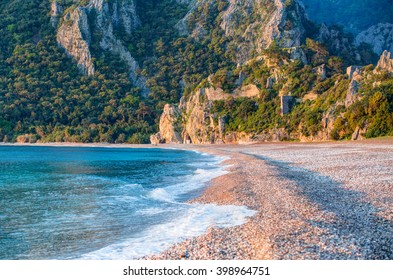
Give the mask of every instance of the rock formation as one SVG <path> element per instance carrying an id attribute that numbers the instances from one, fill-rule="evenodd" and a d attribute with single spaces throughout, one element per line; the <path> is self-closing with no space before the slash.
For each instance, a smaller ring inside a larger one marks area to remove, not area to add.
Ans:
<path id="1" fill-rule="evenodd" d="M 393 59 L 390 52 L 385 50 L 382 54 L 378 62 L 376 70 L 385 70 L 389 72 L 389 73 L 393 73 Z"/>
<path id="2" fill-rule="evenodd" d="M 226 143 L 248 143 L 252 141 L 251 135 L 244 133 L 233 133 L 225 134 L 225 116 L 218 116 L 212 112 L 213 101 L 234 99 L 235 95 L 227 94 L 220 88 L 202 88 L 193 93 L 187 100 L 183 97 L 180 102 L 178 108 L 168 104 L 165 106 L 160 119 L 160 132 L 151 136 L 150 140 L 152 144 L 168 143 L 203 144 Z M 248 89 L 255 89 L 253 84 L 248 87 Z M 254 96 L 252 93 L 249 97 Z M 241 92 L 240 88 L 237 92 Z"/>
<path id="3" fill-rule="evenodd" d="M 229 0 L 228 6 L 224 12 L 220 14 L 218 19 L 221 23 L 220 25 L 227 37 L 231 39 L 233 45 L 237 47 L 237 62 L 242 64 L 249 60 L 253 51 L 260 53 L 274 42 L 278 43 L 280 47 L 287 48 L 292 48 L 292 52 L 293 56 L 302 57 L 300 46 L 305 34 L 304 24 L 306 20 L 303 6 L 296 0 L 289 1 L 283 0 L 276 0 L 267 2 L 262 0 Z M 181 35 L 200 36 L 208 34 L 209 30 L 202 30 L 202 22 L 197 22 L 191 31 L 187 23 L 189 17 L 194 13 L 198 12 L 198 7 L 203 4 L 208 4 L 213 5 L 213 0 L 200 0 L 190 5 L 190 11 L 185 18 L 178 23 L 177 27 Z M 252 22 L 249 21 L 252 17 Z"/>
<path id="4" fill-rule="evenodd" d="M 288 114 L 290 111 L 292 106 L 293 100 L 294 98 L 291 96 L 281 96 L 280 99 L 281 103 L 280 108 L 280 113 L 282 116 Z"/>
<path id="5" fill-rule="evenodd" d="M 347 68 L 346 73 L 348 76 L 350 81 L 351 80 L 356 76 L 361 74 L 360 73 L 361 67 L 359 66 L 351 66 Z"/>
<path id="6" fill-rule="evenodd" d="M 89 49 L 90 33 L 87 16 L 86 9 L 78 7 L 72 11 L 68 11 L 64 17 L 62 23 L 57 32 L 57 40 L 60 45 L 64 47 L 67 53 L 76 60 L 78 67 L 83 74 L 91 76 L 95 74 L 95 69 L 92 60 L 91 54 Z"/>
<path id="7" fill-rule="evenodd" d="M 245 97 L 249 98 L 258 97 L 260 93 L 260 91 L 256 85 L 252 84 L 244 86 L 243 86 L 240 88 L 239 88 L 234 91 L 234 97 Z"/>
<path id="8" fill-rule="evenodd" d="M 386 50 L 393 53 L 393 23 L 382 23 L 375 25 L 360 33 L 356 36 L 355 43 L 358 46 L 363 43 L 366 43 L 372 46 L 373 50 L 376 54 L 381 55 L 384 50 Z"/>
<path id="9" fill-rule="evenodd" d="M 172 105 L 166 104 L 163 111 L 160 121 L 159 128 L 160 126 L 160 136 L 162 140 L 166 143 L 183 143 L 181 136 L 181 113 L 179 109 Z"/>
<path id="10" fill-rule="evenodd" d="M 50 12 L 51 17 L 51 21 L 52 27 L 56 28 L 60 18 L 63 13 L 63 7 L 59 4 L 57 0 L 53 0 L 51 4 L 51 14 Z"/>
<path id="11" fill-rule="evenodd" d="M 341 30 L 334 27 L 329 27 L 325 24 L 322 24 L 319 30 L 319 32 L 317 37 L 317 41 L 323 43 L 328 49 L 331 54 L 339 54 L 343 53 L 350 54 L 358 61 L 362 60 L 361 59 L 360 54 L 356 50 L 351 42 L 349 38 L 344 35 Z"/>
<path id="12" fill-rule="evenodd" d="M 344 103 L 347 108 L 362 97 L 359 94 L 360 85 L 363 78 L 361 74 L 361 67 L 357 66 L 351 66 L 349 67 L 348 67 L 346 72 L 350 81 L 346 97 Z"/>
<path id="13" fill-rule="evenodd" d="M 90 0 L 87 5 L 69 9 L 63 17 L 62 23 L 58 29 L 57 36 L 57 40 L 60 45 L 65 48 L 66 52 L 75 59 L 82 73 L 89 76 L 94 75 L 95 69 L 90 51 L 91 39 L 91 29 L 90 24 L 94 24 L 94 28 L 101 33 L 101 38 L 99 44 L 102 49 L 117 55 L 128 65 L 130 72 L 130 77 L 136 86 L 141 88 L 144 95 L 148 95 L 148 90 L 145 85 L 145 79 L 137 75 L 138 64 L 121 41 L 114 33 L 114 28 L 122 28 L 126 33 L 130 34 L 139 24 L 139 19 L 136 13 L 134 1 L 117 0 L 109 2 L 102 0 Z M 94 23 L 89 22 L 88 15 L 94 13 Z"/>
<path id="14" fill-rule="evenodd" d="M 198 90 L 187 100 L 186 106 L 184 124 L 183 139 L 188 140 L 194 144 L 204 144 L 217 143 L 218 139 L 222 140 L 223 127 L 223 123 L 219 124 L 217 116 L 213 115 L 211 111 L 213 101 L 218 100 L 223 100 L 231 98 L 231 95 L 224 93 L 222 89 L 207 88 Z"/>

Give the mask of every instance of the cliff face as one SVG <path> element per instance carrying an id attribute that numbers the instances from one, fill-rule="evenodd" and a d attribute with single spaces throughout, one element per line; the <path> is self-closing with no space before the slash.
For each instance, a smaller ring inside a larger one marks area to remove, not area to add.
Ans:
<path id="1" fill-rule="evenodd" d="M 385 50 L 382 54 L 379 61 L 378 62 L 377 66 L 377 70 L 385 70 L 389 72 L 389 73 L 393 73 L 393 57 L 392 57 L 390 52 Z"/>
<path id="2" fill-rule="evenodd" d="M 321 24 L 320 28 L 318 33 L 317 40 L 325 45 L 332 54 L 342 54 L 344 53 L 349 54 L 356 60 L 360 62 L 361 58 L 354 46 L 351 42 L 349 38 L 345 36 L 340 30 L 333 27 L 329 27 L 325 24 Z"/>
<path id="3" fill-rule="evenodd" d="M 181 114 L 180 110 L 176 107 L 172 105 L 166 104 L 162 113 L 159 124 L 160 132 L 155 135 L 151 136 L 151 142 L 155 144 L 162 143 L 174 143 L 179 144 L 184 142 L 181 136 Z"/>
<path id="4" fill-rule="evenodd" d="M 393 23 L 381 23 L 376 25 L 375 25 L 362 32 L 357 35 L 355 40 L 355 44 L 359 46 L 360 44 L 365 43 L 372 45 L 373 50 L 376 54 L 381 55 L 384 50 L 386 50 L 393 53 Z"/>
<path id="5" fill-rule="evenodd" d="M 56 28 L 58 23 L 59 19 L 63 13 L 63 7 L 56 1 L 58 0 L 54 0 L 51 4 L 51 13 L 50 11 L 51 21 L 52 27 Z"/>
<path id="6" fill-rule="evenodd" d="M 364 88 L 376 88 L 380 84 L 376 80 L 380 71 L 386 71 L 393 74 L 393 60 L 389 52 L 384 51 L 375 70 L 371 67 L 351 66 L 333 83 L 331 88 L 322 96 L 310 93 L 303 98 L 303 103 L 307 103 L 311 100 L 316 100 L 320 105 L 316 108 L 321 114 L 320 118 L 313 118 L 314 133 L 305 129 L 307 118 L 300 121 L 295 129 L 290 129 L 283 127 L 270 128 L 258 133 L 254 132 L 248 133 L 230 130 L 227 116 L 219 113 L 214 109 L 215 101 L 225 101 L 225 103 L 233 103 L 239 97 L 257 102 L 265 90 L 253 84 L 244 85 L 240 84 L 229 93 L 220 88 L 212 86 L 198 89 L 187 98 L 182 98 L 178 107 L 166 105 L 160 121 L 160 133 L 154 136 L 152 143 L 186 143 L 199 144 L 267 142 L 294 139 L 304 142 L 332 140 L 337 134 L 348 133 L 337 129 L 338 123 L 342 123 L 347 114 L 351 114 L 351 110 L 365 97 Z M 270 78 L 277 72 L 277 65 L 270 65 L 270 73 L 271 77 L 267 79 L 266 90 L 273 90 L 277 82 L 285 85 L 291 82 L 285 78 L 285 72 L 282 73 L 283 77 Z M 369 128 L 368 120 L 364 120 L 353 130 L 349 132 L 352 140 L 363 139 Z M 332 101 L 328 95 L 342 96 Z M 328 102 L 320 108 L 323 98 L 327 98 Z M 311 94 L 316 96 L 310 99 Z M 286 116 L 282 116 L 284 121 Z M 271 64 L 266 60 L 265 63 Z M 324 77 L 328 79 L 332 77 Z"/>
<path id="7" fill-rule="evenodd" d="M 228 94 L 224 93 L 222 89 L 204 88 L 196 91 L 188 100 L 185 105 L 184 116 L 184 125 L 183 136 L 184 142 L 188 141 L 194 144 L 203 144 L 220 143 L 224 142 L 223 136 L 224 128 L 224 121 L 211 112 L 212 106 L 212 102 L 216 100 L 224 100 L 232 97 Z"/>
<path id="8" fill-rule="evenodd" d="M 114 28 L 119 28 L 129 35 L 139 24 L 139 20 L 136 13 L 134 1 L 118 0 L 109 2 L 102 0 L 90 0 L 86 6 L 79 6 L 75 8 L 72 7 L 65 11 L 60 25 L 57 32 L 57 41 L 66 51 L 69 55 L 75 59 L 81 72 L 86 75 L 94 75 L 95 69 L 90 48 L 92 38 L 90 29 L 94 28 L 96 32 L 100 33 L 100 39 L 99 44 L 102 49 L 119 56 L 127 65 L 130 71 L 130 77 L 136 86 L 142 88 L 144 95 L 148 95 L 148 90 L 145 85 L 145 81 L 143 77 L 138 76 L 137 71 L 139 67 L 137 63 L 120 39 L 115 36 Z M 56 8 L 54 10 L 58 11 L 62 9 L 60 5 L 56 3 L 51 5 Z"/>
<path id="9" fill-rule="evenodd" d="M 95 69 L 92 61 L 91 54 L 89 49 L 90 33 L 87 17 L 86 9 L 76 8 L 75 10 L 67 12 L 63 19 L 63 21 L 57 32 L 57 40 L 60 45 L 63 46 L 68 54 L 75 59 L 81 72 L 86 75 L 94 75 Z"/>
<path id="10" fill-rule="evenodd" d="M 220 23 L 221 28 L 234 46 L 237 48 L 237 62 L 243 64 L 251 58 L 253 52 L 261 53 L 265 49 L 269 47 L 274 41 L 281 47 L 286 48 L 299 48 L 304 37 L 305 31 L 304 24 L 306 20 L 303 6 L 296 0 L 289 1 L 283 0 L 266 1 L 262 0 L 229 0 L 225 9 L 217 15 L 216 21 Z M 190 11 L 184 19 L 178 23 L 177 27 L 182 35 L 188 35 L 196 37 L 202 37 L 207 35 L 211 31 L 204 28 L 204 19 L 200 14 L 201 7 L 216 6 L 215 1 L 211 0 L 200 0 L 195 2 L 191 2 Z M 189 30 L 187 22 L 190 17 L 200 18 Z"/>

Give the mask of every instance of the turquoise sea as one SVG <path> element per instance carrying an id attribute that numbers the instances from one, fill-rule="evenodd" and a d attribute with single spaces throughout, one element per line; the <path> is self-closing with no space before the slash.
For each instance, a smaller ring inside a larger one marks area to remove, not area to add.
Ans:
<path id="1" fill-rule="evenodd" d="M 154 149 L 63 147 L 18 146 L 0 146 L 0 259 L 133 259 L 165 250 L 172 244 L 204 233 L 210 226 L 227 227 L 244 223 L 246 218 L 255 213 L 244 207 L 189 204 L 188 200 L 199 195 L 211 179 L 227 173 L 219 163 L 224 159 L 197 152 L 165 149 Z"/>

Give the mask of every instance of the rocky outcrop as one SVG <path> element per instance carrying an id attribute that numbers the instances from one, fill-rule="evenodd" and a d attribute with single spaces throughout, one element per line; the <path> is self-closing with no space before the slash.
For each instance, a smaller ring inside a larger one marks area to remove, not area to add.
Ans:
<path id="1" fill-rule="evenodd" d="M 363 78 L 361 74 L 361 67 L 357 66 L 351 66 L 347 68 L 347 72 L 346 72 L 350 81 L 346 97 L 344 101 L 345 108 L 350 106 L 362 97 L 359 93 L 360 85 Z"/>
<path id="2" fill-rule="evenodd" d="M 120 39 L 115 36 L 114 28 L 120 28 L 129 35 L 139 24 L 139 20 L 136 11 L 135 5 L 133 0 L 128 1 L 124 0 L 117 0 L 109 2 L 102 0 L 90 0 L 86 6 L 80 6 L 67 11 L 59 28 L 57 34 L 57 40 L 60 45 L 65 48 L 66 52 L 75 59 L 82 73 L 90 76 L 95 74 L 95 68 L 92 59 L 90 50 L 91 38 L 91 28 L 90 24 L 93 24 L 95 31 L 101 34 L 99 44 L 102 49 L 117 55 L 128 65 L 130 72 L 130 77 L 136 86 L 141 88 L 144 95 L 148 95 L 148 90 L 145 84 L 145 79 L 137 74 L 139 66 L 128 50 L 123 44 Z M 88 20 L 88 14 L 92 15 L 94 22 Z"/>
<path id="3" fill-rule="evenodd" d="M 274 42 L 278 43 L 280 47 L 292 49 L 291 54 L 299 58 L 303 57 L 300 47 L 305 35 L 305 25 L 306 19 L 303 6 L 296 0 L 287 1 L 283 0 L 266 1 L 262 0 L 228 0 L 228 4 L 225 10 L 218 16 L 218 20 L 227 37 L 230 38 L 231 44 L 237 48 L 237 62 L 242 64 L 249 60 L 253 52 L 260 53 Z M 204 18 L 198 15 L 198 7 L 204 4 L 215 5 L 214 0 L 200 0 L 195 3 L 190 5 L 190 11 L 185 18 L 176 25 L 181 35 L 188 35 L 196 37 L 209 34 L 209 30 L 203 30 L 203 22 Z M 192 16 L 200 19 L 193 28 L 189 31 L 188 19 Z"/>
<path id="4" fill-rule="evenodd" d="M 234 97 L 245 97 L 249 98 L 258 97 L 260 93 L 260 91 L 256 85 L 252 84 L 244 86 L 243 86 L 240 88 L 239 88 L 234 91 Z"/>
<path id="5" fill-rule="evenodd" d="M 288 114 L 290 112 L 292 105 L 294 101 L 294 97 L 290 96 L 280 96 L 280 113 L 282 116 Z"/>
<path id="6" fill-rule="evenodd" d="M 325 24 L 322 24 L 320 28 L 317 36 L 317 40 L 325 45 L 328 49 L 331 54 L 338 55 L 343 53 L 347 54 L 351 54 L 357 61 L 361 60 L 360 54 L 356 50 L 351 42 L 349 38 L 344 35 L 341 30 L 334 27 L 329 27 Z"/>
<path id="7" fill-rule="evenodd" d="M 163 112 L 160 118 L 159 127 L 160 131 L 152 136 L 151 134 L 150 140 L 151 144 L 155 145 L 167 143 L 168 144 L 180 144 L 184 142 L 181 136 L 182 128 L 182 122 L 181 118 L 182 118 L 180 109 L 173 105 L 167 104 L 164 106 Z"/>
<path id="8" fill-rule="evenodd" d="M 267 80 L 265 88 L 268 89 L 272 89 L 275 82 L 275 78 L 273 77 L 268 77 Z"/>
<path id="9" fill-rule="evenodd" d="M 200 5 L 206 1 L 190 0 L 176 0 L 177 3 L 180 4 L 186 5 L 187 3 L 189 6 L 189 10 L 185 17 L 178 22 L 175 26 L 181 36 L 186 36 L 191 35 L 191 33 L 188 26 L 188 21 L 193 14 Z"/>
<path id="10" fill-rule="evenodd" d="M 365 128 L 361 129 L 360 127 L 357 127 L 353 133 L 351 139 L 352 140 L 354 141 L 359 140 L 363 140 L 365 139 L 364 134 L 366 133 L 367 129 Z"/>
<path id="11" fill-rule="evenodd" d="M 356 36 L 355 43 L 358 46 L 363 43 L 366 43 L 372 46 L 373 50 L 376 54 L 381 55 L 384 50 L 386 50 L 393 53 L 393 23 L 382 23 L 375 25 L 360 33 Z"/>
<path id="12" fill-rule="evenodd" d="M 37 142 L 37 138 L 36 135 L 32 134 L 26 134 L 18 136 L 16 140 L 18 144 L 19 143 L 35 143 Z"/>
<path id="13" fill-rule="evenodd" d="M 90 35 L 90 31 L 88 23 L 87 13 L 86 9 L 80 7 L 67 12 L 63 19 L 63 21 L 58 30 L 57 35 L 57 42 L 66 50 L 67 54 L 74 58 L 76 60 L 78 67 L 84 75 L 88 75 L 89 76 L 94 75 L 95 71 L 89 47 Z"/>
<path id="14" fill-rule="evenodd" d="M 393 59 L 390 52 L 385 50 L 382 54 L 378 62 L 376 70 L 385 70 L 389 72 L 389 73 L 393 73 Z"/>
<path id="15" fill-rule="evenodd" d="M 258 18 L 260 19 L 248 25 L 241 37 L 246 42 L 239 45 L 239 52 L 242 56 L 239 57 L 239 62 L 250 60 L 250 51 L 256 50 L 259 54 L 260 53 L 274 42 L 278 43 L 279 46 L 283 48 L 291 48 L 291 57 L 301 58 L 303 55 L 300 46 L 304 37 L 305 31 L 304 25 L 305 21 L 305 14 L 302 6 L 296 1 L 275 0 L 272 7 L 266 7 L 267 5 L 266 1 L 247 1 L 250 2 L 255 3 L 254 11 L 259 14 L 250 15 L 246 15 Z M 239 24 L 242 22 L 242 19 L 238 20 L 235 16 L 234 20 Z M 246 46 L 251 45 L 251 49 Z"/>
<path id="16" fill-rule="evenodd" d="M 321 81 L 325 80 L 327 77 L 327 69 L 326 64 L 322 64 L 322 65 L 315 67 L 313 70 L 318 76 Z"/>
<path id="17" fill-rule="evenodd" d="M 181 135 L 181 113 L 179 109 L 172 105 L 166 104 L 160 119 L 159 127 L 161 128 L 159 133 L 163 143 L 175 143 L 179 144 L 183 142 Z"/>
<path id="18" fill-rule="evenodd" d="M 168 104 L 164 108 L 163 113 L 160 119 L 160 132 L 151 136 L 150 140 L 152 144 L 168 143 L 203 144 L 226 143 L 248 143 L 253 141 L 252 135 L 245 133 L 240 133 L 236 132 L 225 134 L 225 116 L 218 116 L 212 111 L 213 101 L 234 99 L 235 95 L 227 94 L 220 88 L 211 88 L 200 88 L 190 96 L 187 100 L 183 97 L 180 102 L 178 108 Z M 249 89 L 242 92 L 251 92 L 257 88 L 253 85 L 243 87 L 243 89 Z M 247 93 L 242 97 L 249 97 Z"/>
<path id="19" fill-rule="evenodd" d="M 207 144 L 221 142 L 223 138 L 223 129 L 224 127 L 222 119 L 220 124 L 216 116 L 211 112 L 213 101 L 231 98 L 229 94 L 224 93 L 222 89 L 207 88 L 197 90 L 189 99 L 186 104 L 184 124 L 183 138 L 185 142 L 189 141 L 194 144 Z"/>
<path id="20" fill-rule="evenodd" d="M 50 11 L 51 21 L 52 27 L 56 28 L 58 24 L 60 18 L 64 11 L 63 6 L 59 4 L 57 0 L 53 0 L 51 3 L 51 13 Z"/>
<path id="21" fill-rule="evenodd" d="M 356 76 L 360 75 L 361 66 L 360 68 L 360 66 L 349 66 L 346 71 L 346 73 L 348 76 L 349 80 L 351 80 Z"/>
<path id="22" fill-rule="evenodd" d="M 345 107 L 349 107 L 350 106 L 358 100 L 359 100 L 359 97 L 358 92 L 360 87 L 360 83 L 359 82 L 355 80 L 351 80 L 347 93 L 345 100 Z"/>

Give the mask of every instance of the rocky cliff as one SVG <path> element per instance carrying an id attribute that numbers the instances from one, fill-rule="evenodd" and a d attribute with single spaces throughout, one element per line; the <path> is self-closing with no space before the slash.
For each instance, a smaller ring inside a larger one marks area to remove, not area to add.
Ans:
<path id="1" fill-rule="evenodd" d="M 385 50 L 382 54 L 378 62 L 376 71 L 377 70 L 384 70 L 390 73 L 393 73 L 393 58 L 390 51 Z"/>
<path id="2" fill-rule="evenodd" d="M 78 7 L 71 11 L 67 11 L 59 28 L 57 34 L 57 40 L 60 45 L 65 48 L 66 52 L 72 57 L 76 60 L 78 67 L 82 73 L 89 76 L 94 75 L 95 71 L 94 65 L 92 61 L 91 53 L 89 49 L 90 33 L 88 22 L 86 9 Z"/>
<path id="3" fill-rule="evenodd" d="M 360 33 L 356 36 L 355 43 L 358 46 L 363 43 L 366 43 L 372 46 L 373 50 L 376 54 L 381 55 L 384 50 L 386 50 L 393 53 L 393 23 L 382 23 L 375 25 Z"/>
<path id="4" fill-rule="evenodd" d="M 304 11 L 304 7 L 296 0 L 287 1 L 283 0 L 266 1 L 262 0 L 250 1 L 252 0 L 229 0 L 225 9 L 216 15 L 216 22 L 219 22 L 221 28 L 225 33 L 232 45 L 237 47 L 237 62 L 242 64 L 251 59 L 253 52 L 261 53 L 265 49 L 275 42 L 281 47 L 286 48 L 295 48 L 296 52 L 300 52 L 299 48 L 305 35 L 305 30 L 304 25 L 307 20 Z M 178 28 L 181 34 L 197 37 L 207 36 L 211 30 L 206 30 L 205 25 L 205 17 L 200 14 L 205 7 L 218 5 L 212 0 L 201 0 L 191 3 L 190 11 L 184 19 L 178 23 Z M 190 27 L 188 24 L 191 17 L 198 19 Z"/>
<path id="5" fill-rule="evenodd" d="M 115 34 L 114 29 L 123 30 L 126 34 L 130 34 L 139 24 L 139 20 L 137 15 L 134 1 L 118 0 L 109 2 L 102 0 L 90 0 L 85 6 L 72 6 L 65 11 L 61 22 L 57 32 L 57 41 L 66 51 L 69 55 L 75 59 L 81 72 L 86 75 L 94 75 L 95 71 L 95 67 L 92 58 L 91 50 L 92 38 L 91 29 L 94 29 L 96 33 L 100 34 L 99 45 L 102 49 L 118 56 L 129 66 L 130 77 L 136 86 L 140 87 L 143 91 L 144 95 L 148 95 L 148 90 L 145 85 L 145 79 L 137 74 L 139 66 L 135 60 L 119 38 Z M 52 11 L 55 11 L 53 18 L 58 17 L 62 7 L 56 1 L 52 3 Z"/>
<path id="6" fill-rule="evenodd" d="M 160 119 L 160 132 L 151 137 L 151 144 L 168 143 L 200 144 L 241 143 L 250 143 L 254 141 L 253 134 L 241 132 L 226 132 L 226 123 L 225 116 L 219 116 L 213 109 L 213 105 L 214 101 L 230 101 L 239 96 L 226 93 L 220 88 L 202 88 L 195 91 L 188 99 L 182 98 L 178 107 L 167 104 Z M 236 89 L 237 94 L 243 92 L 243 96 L 246 96 L 245 92 L 249 92 L 249 88 L 256 88 L 255 85 L 251 85 L 245 89 Z M 264 139 L 267 138 L 267 135 L 263 135 Z M 256 96 L 248 96 L 251 98 Z"/>
<path id="7" fill-rule="evenodd" d="M 318 106 L 314 108 L 307 109 L 319 111 L 320 118 L 312 117 L 314 133 L 304 127 L 312 120 L 306 118 L 300 121 L 293 130 L 286 125 L 268 128 L 260 132 L 242 132 L 228 128 L 228 119 L 226 115 L 221 114 L 214 109 L 215 101 L 222 101 L 228 104 L 234 103 L 238 98 L 245 98 L 256 102 L 266 90 L 259 88 L 253 84 L 240 84 L 229 93 L 218 87 L 214 88 L 213 86 L 198 89 L 187 98 L 183 97 L 178 107 L 166 105 L 160 120 L 160 133 L 152 137 L 152 143 L 181 143 L 204 144 L 227 143 L 246 143 L 289 140 L 299 140 L 304 142 L 313 141 L 325 141 L 333 139 L 347 132 L 352 140 L 363 139 L 369 129 L 368 123 L 364 118 L 353 130 L 347 131 L 337 129 L 343 125 L 343 119 L 347 118 L 355 108 L 362 108 L 361 102 L 366 96 L 365 89 L 378 87 L 381 83 L 375 81 L 381 70 L 393 73 L 393 60 L 389 52 L 384 51 L 376 67 L 349 66 L 346 72 L 339 77 L 335 77 L 336 81 L 323 95 L 309 93 L 302 101 L 297 100 L 299 106 L 308 106 L 311 99 Z M 289 83 L 288 78 L 277 75 L 276 79 L 267 78 L 266 89 L 272 91 L 278 82 L 284 85 Z M 277 65 L 270 65 L 270 75 L 273 76 L 273 72 L 277 72 Z M 284 114 L 281 122 L 290 121 L 291 116 L 287 111 L 288 117 Z M 332 95 L 341 96 L 335 98 L 333 103 Z M 310 95 L 316 96 L 309 100 Z M 280 73 L 285 76 L 284 72 Z"/>
<path id="8" fill-rule="evenodd" d="M 176 107 L 167 103 L 164 108 L 163 112 L 160 118 L 159 127 L 160 131 L 156 134 L 151 136 L 150 140 L 152 144 L 168 143 L 172 143 L 179 144 L 183 143 L 183 140 L 181 136 L 182 126 L 182 120 L 181 111 Z"/>

